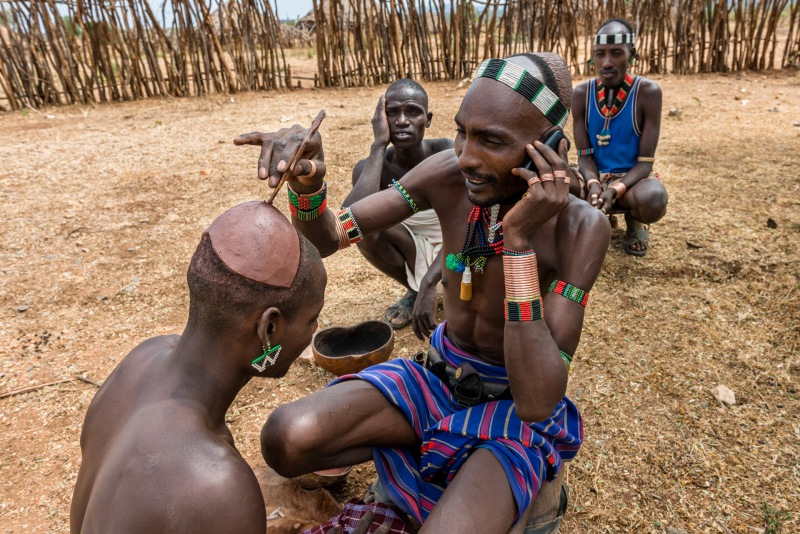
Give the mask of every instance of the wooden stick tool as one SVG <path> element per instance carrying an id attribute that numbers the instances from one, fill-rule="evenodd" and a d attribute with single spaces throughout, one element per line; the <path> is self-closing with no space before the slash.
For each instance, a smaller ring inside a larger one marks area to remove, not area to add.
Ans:
<path id="1" fill-rule="evenodd" d="M 272 204 L 276 196 L 290 175 L 293 168 L 300 158 L 306 146 L 318 129 L 326 115 L 325 110 L 321 110 L 316 117 L 313 122 L 305 137 L 296 151 L 281 177 L 279 182 L 273 190 L 271 195 L 266 202 L 268 204 Z"/>

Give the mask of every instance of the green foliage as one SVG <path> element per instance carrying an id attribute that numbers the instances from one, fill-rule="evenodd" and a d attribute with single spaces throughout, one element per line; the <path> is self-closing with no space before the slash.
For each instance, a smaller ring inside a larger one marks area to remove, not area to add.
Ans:
<path id="1" fill-rule="evenodd" d="M 779 510 L 765 502 L 762 505 L 762 511 L 764 515 L 764 534 L 781 534 L 784 521 L 791 520 L 792 516 L 791 512 L 781 509 Z"/>
<path id="2" fill-rule="evenodd" d="M 1 7 L 0 8 L 0 26 L 1 26 L 13 29 L 14 23 L 11 12 Z"/>
<path id="3" fill-rule="evenodd" d="M 62 19 L 68 38 L 82 37 L 82 30 L 80 27 L 70 16 L 64 15 Z"/>

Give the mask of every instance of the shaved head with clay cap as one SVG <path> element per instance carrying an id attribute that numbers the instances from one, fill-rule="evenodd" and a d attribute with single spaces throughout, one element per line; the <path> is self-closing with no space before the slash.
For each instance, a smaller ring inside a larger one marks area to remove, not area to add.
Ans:
<path id="1" fill-rule="evenodd" d="M 206 231 L 210 238 L 213 249 L 219 258 L 230 271 L 251 280 L 276 287 L 289 288 L 297 273 L 300 256 L 300 243 L 298 234 L 286 217 L 275 207 L 262 201 L 252 201 L 237 205 L 226 211 L 213 221 Z"/>
<path id="2" fill-rule="evenodd" d="M 310 298 L 324 290 L 314 280 L 322 276 L 324 289 L 324 271 L 318 251 L 300 234 L 277 208 L 262 201 L 250 201 L 232 207 L 215 219 L 206 230 L 190 262 L 187 277 L 190 294 L 190 322 L 199 321 L 205 329 L 218 331 L 231 328 L 242 316 L 274 305 L 290 318 Z"/>
<path id="3" fill-rule="evenodd" d="M 238 393 L 252 378 L 277 378 L 285 376 L 294 362 L 310 344 L 323 307 L 327 275 L 317 249 L 301 236 L 278 209 L 259 200 L 234 206 L 215 219 L 202 235 L 188 266 L 189 314 L 183 333 L 151 337 L 134 348 L 106 378 L 87 411 L 80 438 L 82 460 L 73 495 L 70 516 L 70 533 L 109 532 L 117 534 L 141 533 L 206 534 L 233 532 L 240 534 L 264 534 L 267 529 L 264 497 L 255 474 L 236 448 L 225 418 Z"/>

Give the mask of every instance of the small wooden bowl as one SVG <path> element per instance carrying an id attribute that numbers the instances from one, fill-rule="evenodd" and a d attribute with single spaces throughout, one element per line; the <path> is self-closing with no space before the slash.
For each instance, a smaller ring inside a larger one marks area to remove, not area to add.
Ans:
<path id="1" fill-rule="evenodd" d="M 388 360 L 392 353 L 394 340 L 394 331 L 389 324 L 379 321 L 367 321 L 350 327 L 332 327 L 321 330 L 315 336 L 312 342 L 312 350 L 315 360 L 320 367 L 338 376 L 359 372 L 372 365 Z"/>

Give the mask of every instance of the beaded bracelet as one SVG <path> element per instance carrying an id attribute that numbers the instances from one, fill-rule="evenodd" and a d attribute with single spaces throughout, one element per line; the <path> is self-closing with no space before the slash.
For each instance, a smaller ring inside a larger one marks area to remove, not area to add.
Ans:
<path id="1" fill-rule="evenodd" d="M 572 360 L 572 356 L 563 351 L 560 351 L 561 356 L 563 359 L 567 367 L 567 371 L 569 375 L 571 372 Z"/>
<path id="2" fill-rule="evenodd" d="M 417 213 L 419 210 L 417 206 L 413 200 L 402 185 L 396 180 L 392 180 L 391 182 L 394 187 L 398 190 L 409 205 L 413 213 Z"/>
<path id="3" fill-rule="evenodd" d="M 315 193 L 309 194 L 299 194 L 292 190 L 291 186 L 287 186 L 291 215 L 301 221 L 309 221 L 317 219 L 327 208 L 327 184 L 324 182 L 322 188 Z"/>
<path id="4" fill-rule="evenodd" d="M 518 300 L 504 299 L 504 316 L 506 321 L 532 321 L 542 319 L 543 315 L 543 310 L 540 297 L 536 297 L 529 300 Z"/>
<path id="5" fill-rule="evenodd" d="M 338 240 L 338 249 L 341 250 L 361 241 L 363 239 L 363 235 L 351 212 L 350 208 L 346 208 L 337 212 L 336 225 Z"/>
<path id="6" fill-rule="evenodd" d="M 558 280 L 554 280 L 550 286 L 549 291 L 560 295 L 579 304 L 584 307 L 588 304 L 589 292 L 585 291 L 565 282 Z"/>
<path id="7" fill-rule="evenodd" d="M 578 156 L 585 156 L 592 155 L 594 152 L 594 148 L 589 148 L 585 149 L 579 149 L 577 150 Z"/>

